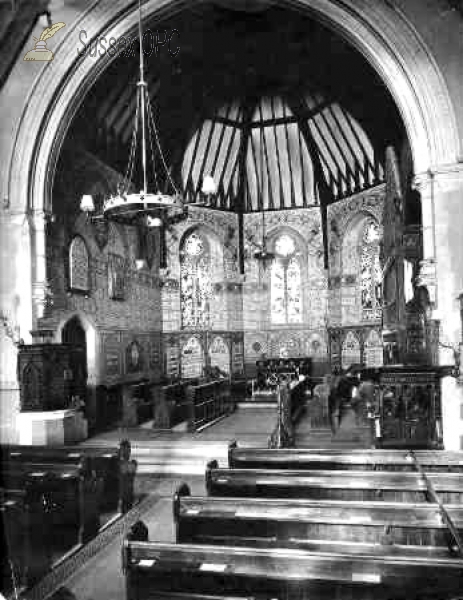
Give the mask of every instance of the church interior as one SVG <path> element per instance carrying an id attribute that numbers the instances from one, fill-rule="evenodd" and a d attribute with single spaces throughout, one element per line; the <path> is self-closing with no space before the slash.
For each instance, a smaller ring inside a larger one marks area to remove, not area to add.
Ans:
<path id="1" fill-rule="evenodd" d="M 0 0 L 0 229 L 0 507 L 2 515 L 2 597 L 17 600 L 459 600 L 463 589 L 463 373 L 459 372 L 463 336 L 463 3 L 453 0 Z"/>

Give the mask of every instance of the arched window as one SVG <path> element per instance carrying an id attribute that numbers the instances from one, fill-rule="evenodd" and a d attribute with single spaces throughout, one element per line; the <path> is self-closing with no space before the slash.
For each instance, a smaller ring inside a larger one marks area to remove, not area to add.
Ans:
<path id="1" fill-rule="evenodd" d="M 369 220 L 364 226 L 361 240 L 360 257 L 361 293 L 362 316 L 364 320 L 380 318 L 381 314 L 382 282 L 382 271 L 379 256 L 380 248 L 379 250 L 380 237 L 379 228 L 376 222 Z"/>
<path id="2" fill-rule="evenodd" d="M 81 236 L 75 236 L 72 240 L 69 249 L 69 286 L 74 291 L 88 292 L 90 287 L 89 278 L 89 254 L 85 242 Z"/>
<path id="3" fill-rule="evenodd" d="M 211 268 L 211 259 L 208 241 L 201 233 L 194 231 L 185 238 L 182 247 L 180 260 L 181 268 L 181 299 L 182 327 L 208 328 L 210 321 L 210 300 L 212 293 Z"/>
<path id="4" fill-rule="evenodd" d="M 274 245 L 275 259 L 272 264 L 271 271 L 270 293 L 271 297 L 271 322 L 274 324 L 296 324 L 302 322 L 302 300 L 301 296 L 302 292 L 302 279 L 300 261 L 297 255 L 295 242 L 291 236 L 287 234 L 282 234 L 276 240 Z"/>

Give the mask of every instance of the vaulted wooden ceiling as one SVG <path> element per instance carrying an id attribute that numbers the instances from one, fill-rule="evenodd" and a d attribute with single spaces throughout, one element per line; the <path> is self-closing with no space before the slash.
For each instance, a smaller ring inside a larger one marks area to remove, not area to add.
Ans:
<path id="1" fill-rule="evenodd" d="M 224 8 L 227 2 L 198 2 L 164 21 L 145 20 L 144 28 L 153 34 L 177 30 L 171 46 L 179 52 L 173 57 L 166 46 L 147 57 L 148 85 L 166 159 L 187 200 L 194 201 L 199 197 L 203 176 L 212 174 L 219 188 L 213 202 L 217 208 L 244 211 L 289 208 L 320 203 L 324 205 L 383 181 L 384 152 L 387 145 L 402 146 L 406 136 L 400 116 L 388 91 L 363 56 L 337 34 L 307 15 L 288 6 L 263 3 L 259 12 Z M 138 56 L 136 47 L 133 56 L 117 56 L 85 98 L 68 134 L 69 145 L 79 142 L 123 173 L 128 160 L 136 101 L 136 84 L 138 77 Z"/>

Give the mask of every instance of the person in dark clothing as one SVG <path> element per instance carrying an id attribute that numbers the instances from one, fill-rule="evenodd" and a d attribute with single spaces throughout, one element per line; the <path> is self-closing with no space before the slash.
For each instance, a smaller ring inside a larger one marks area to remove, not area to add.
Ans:
<path id="1" fill-rule="evenodd" d="M 348 368 L 344 373 L 341 371 L 333 371 L 334 377 L 332 382 L 332 386 L 329 397 L 329 404 L 331 428 L 333 435 L 339 430 L 342 418 L 342 411 L 344 406 L 351 403 L 352 397 L 352 392 L 358 381 L 352 375 Z"/>
<path id="2" fill-rule="evenodd" d="M 328 404 L 331 428 L 333 436 L 339 427 L 340 419 L 340 410 L 341 398 L 338 389 L 341 378 L 340 369 L 336 367 L 333 370 L 332 377 L 330 383 L 330 390 L 328 400 Z"/>

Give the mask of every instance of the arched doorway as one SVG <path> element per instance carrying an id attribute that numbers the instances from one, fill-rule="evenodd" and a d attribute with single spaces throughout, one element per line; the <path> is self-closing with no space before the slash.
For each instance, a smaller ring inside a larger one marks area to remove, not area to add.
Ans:
<path id="1" fill-rule="evenodd" d="M 72 345 L 71 359 L 72 383 L 71 387 L 72 391 L 71 395 L 74 399 L 74 406 L 79 407 L 85 412 L 85 406 L 87 398 L 86 384 L 88 375 L 87 360 L 87 351 L 86 332 L 78 316 L 74 316 L 66 322 L 61 332 L 61 339 L 62 343 Z"/>

